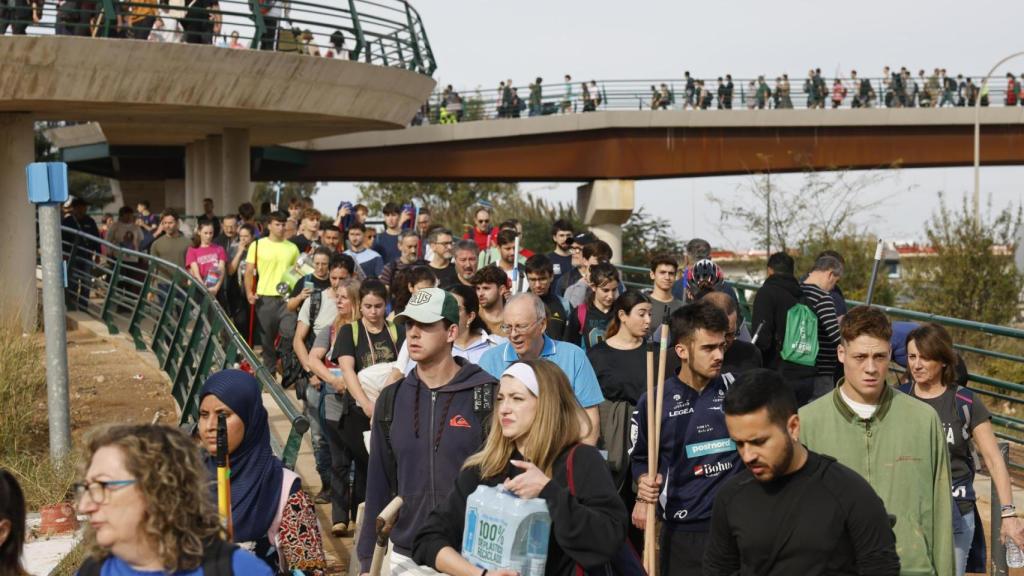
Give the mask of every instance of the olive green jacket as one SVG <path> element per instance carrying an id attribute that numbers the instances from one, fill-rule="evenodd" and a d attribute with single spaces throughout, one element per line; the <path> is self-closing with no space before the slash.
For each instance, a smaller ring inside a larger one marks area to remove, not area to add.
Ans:
<path id="1" fill-rule="evenodd" d="M 954 576 L 951 485 L 948 452 L 938 415 L 930 406 L 890 387 L 885 387 L 877 410 L 871 418 L 864 420 L 852 411 L 840 395 L 841 382 L 831 394 L 824 396 L 800 409 L 801 440 L 810 450 L 832 456 L 864 477 L 882 499 L 888 513 L 897 519 L 894 529 L 902 576 Z"/>

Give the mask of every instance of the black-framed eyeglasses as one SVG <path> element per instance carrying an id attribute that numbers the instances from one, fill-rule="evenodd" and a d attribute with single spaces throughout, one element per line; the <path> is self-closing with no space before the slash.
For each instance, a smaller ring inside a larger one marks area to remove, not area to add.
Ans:
<path id="1" fill-rule="evenodd" d="M 84 495 L 88 494 L 93 503 L 98 504 L 105 504 L 109 498 L 110 492 L 121 489 L 134 484 L 138 481 L 131 478 L 131 480 L 118 480 L 96 481 L 89 483 L 76 483 L 72 485 L 72 489 L 75 503 L 80 503 Z"/>

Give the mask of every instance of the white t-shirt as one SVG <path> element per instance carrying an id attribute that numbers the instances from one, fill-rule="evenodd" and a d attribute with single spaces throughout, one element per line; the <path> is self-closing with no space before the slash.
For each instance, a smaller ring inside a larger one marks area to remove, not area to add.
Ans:
<path id="1" fill-rule="evenodd" d="M 840 388 L 841 399 L 862 419 L 867 419 L 871 418 L 877 409 L 879 405 L 861 403 L 853 400 Z"/>

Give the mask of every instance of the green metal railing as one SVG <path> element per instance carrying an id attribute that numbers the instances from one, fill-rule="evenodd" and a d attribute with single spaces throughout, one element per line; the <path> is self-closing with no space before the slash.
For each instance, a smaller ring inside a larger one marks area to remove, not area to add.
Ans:
<path id="1" fill-rule="evenodd" d="M 828 92 L 824 99 L 815 94 L 809 95 L 804 88 L 804 79 L 792 79 L 788 91 L 773 78 L 767 78 L 765 88 L 757 90 L 757 79 L 732 79 L 733 91 L 719 95 L 717 77 L 704 80 L 704 93 L 697 88 L 692 95 L 687 92 L 685 81 L 680 78 L 660 79 L 609 79 L 585 82 L 588 86 L 587 92 L 594 110 L 679 110 L 685 107 L 715 110 L 726 108 L 731 110 L 833 108 L 832 93 L 834 78 L 826 80 Z M 559 80 L 540 84 L 539 98 L 530 104 L 534 83 L 514 84 L 508 91 L 515 89 L 520 106 L 510 103 L 508 94 L 497 88 L 455 90 L 456 98 L 444 87 L 439 86 L 429 101 L 431 110 L 424 122 L 437 123 L 584 112 L 589 109 L 581 81 L 567 82 Z M 912 81 L 919 87 L 915 93 L 911 84 L 908 89 L 895 90 L 880 77 L 867 78 L 871 90 L 861 92 L 848 77 L 839 79 L 847 94 L 840 101 L 840 108 L 862 107 L 877 108 L 957 106 L 970 105 L 969 93 L 977 92 L 975 86 L 949 91 L 929 86 L 929 79 L 915 76 Z M 1007 83 L 1006 78 L 991 78 L 988 91 L 981 96 L 981 106 L 1019 105 L 1006 103 Z M 971 76 L 974 82 L 981 81 L 979 76 Z M 443 115 L 440 111 L 443 104 L 446 110 Z"/>
<path id="2" fill-rule="evenodd" d="M 124 248 L 64 226 L 63 245 L 67 284 L 66 293 L 69 309 L 81 311 L 103 322 L 111 334 L 128 333 L 139 350 L 148 350 L 154 353 L 162 369 L 172 381 L 172 394 L 181 412 L 180 423 L 196 422 L 198 418 L 198 392 L 207 376 L 214 372 L 247 363 L 265 391 L 269 393 L 291 424 L 285 446 L 275 446 L 275 450 L 288 468 L 294 468 L 303 434 L 309 429 L 309 422 L 248 345 L 217 301 L 200 282 L 179 266 L 147 254 Z"/>
<path id="3" fill-rule="evenodd" d="M 376 65 L 400 67 L 431 76 L 436 69 L 436 64 L 422 20 L 417 11 L 404 0 L 349 0 L 345 2 L 324 2 L 320 0 L 214 0 L 208 3 L 166 0 L 29 0 L 26 6 L 11 6 L 6 21 L 15 35 L 66 35 L 219 45 L 224 47 L 279 51 L 361 61 Z"/>
<path id="4" fill-rule="evenodd" d="M 1024 407 L 1024 385 L 1000 379 L 978 372 L 968 372 L 969 389 L 990 399 L 989 406 L 996 429 L 996 436 L 1019 446 L 1024 446 L 1024 419 L 1015 415 Z M 919 322 L 932 322 L 968 333 L 991 338 L 1005 338 L 1019 342 L 1024 341 L 1024 330 L 1016 328 L 983 323 L 893 307 L 875 305 L 888 315 L 895 318 Z M 965 344 L 954 344 L 955 348 L 967 357 L 986 358 L 1024 364 L 1024 357 L 1018 355 L 997 350 L 994 342 L 987 348 Z M 732 281 L 732 286 L 736 289 L 742 318 L 749 324 L 752 320 L 751 298 L 761 286 L 757 284 Z M 635 266 L 620 266 L 625 283 L 629 288 L 650 289 L 649 269 Z M 1024 471 L 1024 465 L 1012 462 L 1011 467 Z M 847 305 L 854 306 L 864 303 L 847 299 Z"/>

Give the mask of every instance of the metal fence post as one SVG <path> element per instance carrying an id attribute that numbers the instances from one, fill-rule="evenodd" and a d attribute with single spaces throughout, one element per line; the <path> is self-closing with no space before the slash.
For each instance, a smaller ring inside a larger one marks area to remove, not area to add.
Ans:
<path id="1" fill-rule="evenodd" d="M 991 507 L 990 546 L 991 576 L 1006 576 L 1008 572 L 1005 548 L 1000 539 L 1001 525 L 1001 503 L 997 492 L 994 478 L 991 483 Z M 1008 442 L 1000 440 L 997 444 L 1001 457 L 1009 470 L 1009 464 L 1008 451 L 1009 447 Z"/>

